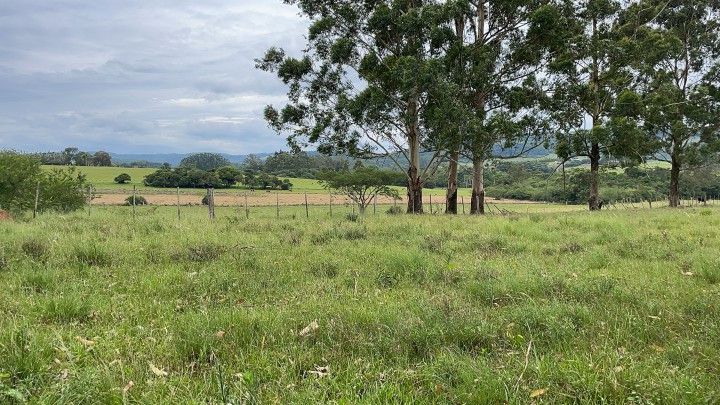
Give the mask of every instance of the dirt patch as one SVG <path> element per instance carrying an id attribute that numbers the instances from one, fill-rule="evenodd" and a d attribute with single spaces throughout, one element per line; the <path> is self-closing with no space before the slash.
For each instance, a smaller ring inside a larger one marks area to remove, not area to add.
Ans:
<path id="1" fill-rule="evenodd" d="M 8 221 L 12 219 L 12 218 L 8 212 L 3 210 L 0 210 L 0 221 Z"/>

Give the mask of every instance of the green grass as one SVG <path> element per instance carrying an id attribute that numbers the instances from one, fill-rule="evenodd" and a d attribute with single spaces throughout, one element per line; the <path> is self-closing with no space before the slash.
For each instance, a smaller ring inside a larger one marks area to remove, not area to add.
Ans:
<path id="1" fill-rule="evenodd" d="M 307 220 L 302 207 L 288 207 L 277 220 L 271 208 L 254 209 L 249 220 L 238 209 L 220 208 L 213 223 L 201 207 L 186 207 L 179 222 L 173 208 L 141 207 L 135 219 L 127 207 L 96 208 L 70 215 L 44 214 L 34 221 L 0 222 L 0 403 L 20 402 L 70 404 L 121 403 L 489 403 L 717 403 L 720 399 L 720 266 L 720 208 L 570 212 L 563 206 L 540 206 L 549 211 L 478 217 L 369 215 L 354 222 L 344 218 L 349 207 L 338 207 L 333 217 L 313 206 Z"/>
<path id="2" fill-rule="evenodd" d="M 142 192 L 159 192 L 163 193 L 173 191 L 167 188 L 147 187 L 143 185 L 143 178 L 157 169 L 149 168 L 98 167 L 91 166 L 86 167 L 77 167 L 77 170 L 86 175 L 89 182 L 94 185 L 99 192 L 112 193 L 131 193 L 134 186 Z M 324 194 L 329 192 L 321 185 L 319 181 L 313 179 L 291 178 L 287 178 L 293 185 L 293 191 L 277 191 L 281 193 L 305 193 L 312 194 L 319 193 Z M 122 173 L 128 173 L 131 177 L 132 181 L 125 184 L 118 184 L 114 182 L 114 178 Z M 445 189 L 426 189 L 424 194 L 440 197 L 445 197 Z M 223 192 L 232 193 L 243 193 L 247 191 L 241 184 L 230 189 L 222 190 Z M 471 194 L 470 189 L 464 188 L 459 190 L 459 194 L 468 198 Z M 199 189 L 183 189 L 182 192 L 188 194 L 204 191 Z M 401 196 L 405 194 L 405 188 L 401 187 L 395 187 Z M 46 170 L 50 170 L 60 168 L 59 166 L 42 166 Z"/>

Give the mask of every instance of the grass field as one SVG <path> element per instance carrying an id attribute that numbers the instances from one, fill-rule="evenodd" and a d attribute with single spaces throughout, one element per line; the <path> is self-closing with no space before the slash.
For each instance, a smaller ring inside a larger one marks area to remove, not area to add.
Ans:
<path id="1" fill-rule="evenodd" d="M 272 209 L 255 210 L 249 221 L 235 209 L 221 208 L 212 223 L 200 207 L 187 208 L 179 222 L 172 207 L 141 208 L 134 219 L 129 208 L 109 207 L 68 215 L 46 214 L 33 221 L 0 222 L 0 403 L 21 402 L 71 404 L 122 403 L 628 403 L 644 404 L 719 403 L 720 391 L 720 208 L 535 213 L 485 217 L 409 216 L 369 216 L 355 223 L 342 215 L 302 217 L 303 210 L 274 219 Z"/>
<path id="2" fill-rule="evenodd" d="M 86 175 L 87 179 L 100 193 L 120 193 L 127 194 L 131 193 L 134 185 L 141 193 L 150 194 L 156 192 L 160 193 L 175 192 L 171 189 L 150 187 L 143 186 L 143 180 L 145 176 L 155 171 L 157 169 L 146 168 L 100 167 L 77 167 L 78 171 Z M 282 194 L 326 194 L 329 192 L 315 179 L 287 178 L 293 183 L 293 191 L 278 191 Z M 128 173 L 133 180 L 126 184 L 116 184 L 113 179 L 121 173 Z M 445 196 L 445 189 L 426 189 L 424 195 Z M 225 193 L 244 193 L 248 190 L 240 185 L 229 189 L 221 190 Z M 182 194 L 195 194 L 205 191 L 200 189 L 182 189 Z M 459 189 L 459 195 L 470 197 L 470 189 Z M 46 171 L 63 167 L 56 166 L 42 166 Z M 405 194 L 405 189 L 401 187 L 396 187 L 401 196 Z"/>

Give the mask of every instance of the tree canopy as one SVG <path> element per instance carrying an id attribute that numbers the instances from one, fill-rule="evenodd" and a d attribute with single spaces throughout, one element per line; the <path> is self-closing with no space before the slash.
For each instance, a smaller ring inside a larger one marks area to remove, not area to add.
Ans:
<path id="1" fill-rule="evenodd" d="M 180 162 L 180 166 L 189 167 L 194 167 L 200 170 L 208 171 L 231 165 L 230 161 L 222 155 L 217 153 L 196 153 L 186 157 Z"/>
<path id="2" fill-rule="evenodd" d="M 399 198 L 398 191 L 390 186 L 397 180 L 398 173 L 379 169 L 375 167 L 360 167 L 350 171 L 326 171 L 321 173 L 318 177 L 321 183 L 325 188 L 343 193 L 358 205 L 360 213 L 364 213 L 367 206 L 372 203 L 375 198 L 379 196 L 385 196 L 395 198 Z"/>

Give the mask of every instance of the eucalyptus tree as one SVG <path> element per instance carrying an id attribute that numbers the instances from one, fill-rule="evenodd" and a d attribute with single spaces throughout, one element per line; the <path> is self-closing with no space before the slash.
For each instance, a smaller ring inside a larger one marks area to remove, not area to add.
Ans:
<path id="1" fill-rule="evenodd" d="M 360 157 L 387 156 L 407 174 L 408 213 L 422 213 L 422 190 L 424 181 L 436 169 L 444 154 L 443 149 L 435 149 L 425 165 L 421 165 L 420 153 L 430 148 L 429 136 L 422 119 L 430 90 L 436 82 L 438 49 L 432 44 L 440 43 L 447 30 L 446 4 L 440 1 L 424 0 L 393 1 L 389 0 L 366 1 L 346 0 L 284 0 L 288 4 L 296 5 L 311 22 L 307 35 L 307 45 L 300 58 L 288 57 L 282 49 L 272 48 L 257 63 L 258 68 L 274 72 L 289 88 L 287 95 L 289 102 L 282 108 L 267 106 L 264 117 L 276 131 L 288 134 L 288 143 L 294 150 L 313 145 L 322 153 L 345 154 Z"/>
<path id="2" fill-rule="evenodd" d="M 666 1 L 648 0 L 634 6 L 632 16 L 638 24 L 637 36 L 642 39 L 644 68 L 641 72 L 642 118 L 644 122 L 643 129 L 650 140 L 656 142 L 656 158 L 670 163 L 669 205 L 677 208 L 680 203 L 680 177 L 681 169 L 701 164 L 708 156 L 715 156 L 720 146 L 720 2 L 716 0 L 678 0 Z"/>
<path id="3" fill-rule="evenodd" d="M 557 55 L 549 69 L 561 82 L 555 89 L 555 110 L 553 115 L 561 125 L 556 138 L 556 153 L 564 162 L 573 157 L 587 157 L 590 162 L 590 179 L 588 204 L 590 210 L 599 210 L 601 205 L 599 185 L 600 181 L 600 165 L 602 156 L 611 156 L 626 161 L 636 162 L 642 160 L 645 150 L 641 132 L 636 129 L 636 118 L 620 100 L 632 100 L 634 95 L 633 89 L 637 72 L 632 68 L 638 58 L 636 54 L 637 48 L 633 38 L 627 35 L 622 4 L 616 0 L 570 0 L 565 2 L 564 14 L 567 28 L 566 45 Z"/>
<path id="4" fill-rule="evenodd" d="M 448 8 L 453 14 L 454 36 L 450 38 L 444 59 L 446 72 L 445 85 L 449 94 L 433 114 L 435 125 L 457 135 L 448 138 L 451 145 L 460 146 L 459 151 L 472 161 L 473 175 L 471 213 L 484 213 L 484 168 L 486 160 L 501 156 L 508 157 L 522 154 L 541 143 L 547 132 L 548 120 L 543 111 L 546 89 L 542 73 L 550 56 L 550 50 L 559 46 L 564 29 L 560 12 L 551 0 L 490 0 L 482 1 L 456 0 L 448 2 Z M 448 196 L 454 189 L 449 186 Z"/>

